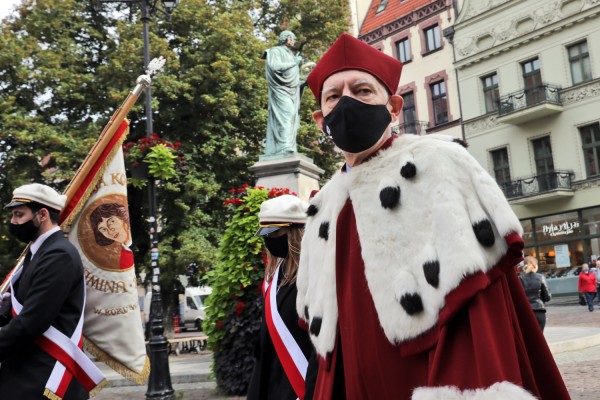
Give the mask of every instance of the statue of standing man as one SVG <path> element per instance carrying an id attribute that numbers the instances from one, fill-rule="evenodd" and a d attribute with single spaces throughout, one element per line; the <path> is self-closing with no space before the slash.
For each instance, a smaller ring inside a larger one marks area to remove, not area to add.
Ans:
<path id="1" fill-rule="evenodd" d="M 303 58 L 293 53 L 291 49 L 295 42 L 296 38 L 292 32 L 286 30 L 279 35 L 279 45 L 265 51 L 266 65 L 266 76 L 268 84 L 268 113 L 265 155 L 290 154 L 297 152 L 296 136 L 300 121 L 299 113 L 301 93 L 300 71 L 299 66 Z"/>

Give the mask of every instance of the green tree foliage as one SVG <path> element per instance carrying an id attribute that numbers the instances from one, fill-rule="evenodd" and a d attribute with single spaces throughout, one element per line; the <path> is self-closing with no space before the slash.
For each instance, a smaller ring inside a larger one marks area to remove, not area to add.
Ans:
<path id="1" fill-rule="evenodd" d="M 170 20 L 157 16 L 150 23 L 150 57 L 161 55 L 167 60 L 165 71 L 154 79 L 152 90 L 154 131 L 166 140 L 180 142 L 188 164 L 187 173 L 159 184 L 161 279 L 166 290 L 189 263 L 196 262 L 200 277 L 216 263 L 217 247 L 227 219 L 222 204 L 226 190 L 253 180 L 248 170 L 262 152 L 266 128 L 267 89 L 262 55 L 265 49 L 275 44 L 276 37 L 284 26 L 294 30 L 300 40 L 298 50 L 313 62 L 347 26 L 347 7 L 343 1 L 326 2 L 321 0 L 284 1 L 276 4 L 257 1 L 237 2 L 182 0 Z M 142 27 L 138 5 L 110 4 L 76 0 L 23 0 L 18 13 L 5 20 L 0 27 L 0 201 L 6 205 L 15 187 L 33 181 L 47 183 L 63 191 L 111 115 L 125 98 L 143 69 Z M 308 91 L 303 97 L 302 122 L 298 139 L 301 151 L 327 170 L 326 179 L 339 159 L 314 125 L 310 113 L 318 107 Z M 149 243 L 147 217 L 148 193 L 130 186 L 129 199 L 137 266 L 149 265 Z M 6 223 L 0 225 L 0 273 L 4 274 L 12 265 L 22 246 L 9 238 Z M 146 135 L 144 102 L 142 97 L 129 114 L 131 124 L 130 141 Z"/>
<path id="2" fill-rule="evenodd" d="M 109 45 L 106 19 L 81 2 L 70 0 L 61 1 L 49 0 L 24 0 L 20 10 L 20 16 L 14 16 L 1 26 L 0 41 L 0 199 L 4 205 L 8 201 L 14 188 L 30 181 L 47 181 L 62 190 L 93 144 L 101 129 L 98 119 L 110 111 L 111 103 L 107 102 L 101 81 L 94 75 L 94 71 L 106 59 L 101 55 Z M 8 239 L 5 222 L 0 229 L 0 265 L 4 267 L 3 273 L 11 266 L 22 246 Z"/>

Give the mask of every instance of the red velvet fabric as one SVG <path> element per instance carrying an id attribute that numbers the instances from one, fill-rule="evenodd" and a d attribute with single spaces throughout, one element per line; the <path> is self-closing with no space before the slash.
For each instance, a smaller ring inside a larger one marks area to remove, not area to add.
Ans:
<path id="1" fill-rule="evenodd" d="M 366 279 L 352 203 L 349 199 L 338 217 L 336 250 L 337 254 L 336 277 L 339 318 L 339 332 L 333 353 L 325 359 L 321 358 L 314 399 L 395 399 L 410 399 L 415 387 L 456 386 L 462 390 L 488 387 L 497 382 L 509 381 L 523 387 L 541 399 L 569 399 L 568 393 L 514 270 L 513 266 L 520 261 L 523 242 L 517 234 L 506 236 L 509 249 L 505 257 L 488 274 L 478 273 L 464 279 L 460 286 L 447 295 L 445 308 L 441 311 L 438 325 L 416 339 L 397 345 L 390 344 L 380 325 Z"/>
<path id="2" fill-rule="evenodd" d="M 389 56 L 356 38 L 347 34 L 342 34 L 336 41 L 327 51 L 311 72 L 307 78 L 307 82 L 316 99 L 319 104 L 321 103 L 320 95 L 324 81 L 334 73 L 351 69 L 364 71 L 369 73 L 377 78 L 384 84 L 391 94 L 395 94 L 398 86 L 402 69 L 402 63 L 398 60 Z"/>

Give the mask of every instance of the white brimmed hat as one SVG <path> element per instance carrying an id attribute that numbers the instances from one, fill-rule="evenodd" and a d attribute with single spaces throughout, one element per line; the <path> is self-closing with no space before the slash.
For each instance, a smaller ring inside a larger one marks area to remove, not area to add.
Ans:
<path id="1" fill-rule="evenodd" d="M 20 186 L 13 191 L 13 196 L 11 202 L 4 207 L 9 208 L 36 203 L 49 208 L 59 211 L 61 211 L 65 204 L 66 200 L 66 196 L 60 194 L 55 190 L 49 186 L 37 183 Z"/>
<path id="2" fill-rule="evenodd" d="M 307 204 L 296 196 L 290 195 L 284 195 L 262 202 L 259 214 L 259 221 L 260 227 L 254 236 L 264 236 L 276 231 L 283 227 L 293 225 L 304 225 L 307 218 L 306 212 L 307 208 Z"/>

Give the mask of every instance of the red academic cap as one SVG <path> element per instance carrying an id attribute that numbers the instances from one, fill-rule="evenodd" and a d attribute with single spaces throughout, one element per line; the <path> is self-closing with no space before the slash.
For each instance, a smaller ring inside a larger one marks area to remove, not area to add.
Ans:
<path id="1" fill-rule="evenodd" d="M 367 72 L 379 79 L 389 91 L 390 93 L 395 94 L 399 83 L 402 67 L 402 63 L 398 60 L 385 54 L 382 52 L 344 32 L 328 50 L 314 68 L 307 78 L 307 82 L 319 104 L 321 103 L 320 95 L 324 81 L 333 74 L 341 71 L 353 69 L 360 70 Z"/>

